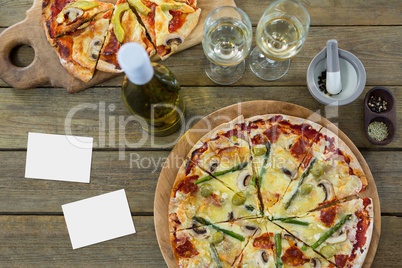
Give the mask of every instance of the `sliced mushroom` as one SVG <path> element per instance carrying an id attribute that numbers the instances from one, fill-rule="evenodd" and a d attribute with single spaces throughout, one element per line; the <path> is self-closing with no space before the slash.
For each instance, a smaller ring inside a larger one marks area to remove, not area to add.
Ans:
<path id="1" fill-rule="evenodd" d="M 303 242 L 297 239 L 296 236 L 298 236 L 298 232 L 294 231 L 294 233 L 290 234 L 286 233 L 282 236 L 290 242 L 288 243 L 293 243 L 300 247 L 304 246 L 303 245 Z"/>
<path id="2" fill-rule="evenodd" d="M 269 255 L 267 251 L 263 249 L 257 252 L 256 253 L 255 258 L 256 264 L 255 262 L 255 267 L 267 267 L 267 264 L 269 260 L 270 255 Z"/>
<path id="3" fill-rule="evenodd" d="M 287 175 L 291 180 L 294 180 L 296 178 L 297 172 L 297 168 L 298 168 L 296 164 L 291 161 L 286 161 L 283 165 L 281 169 L 283 173 Z"/>
<path id="4" fill-rule="evenodd" d="M 101 50 L 102 44 L 102 42 L 100 38 L 95 38 L 90 42 L 89 49 L 89 56 L 91 59 L 96 61 L 98 59 L 100 50 Z"/>
<path id="5" fill-rule="evenodd" d="M 283 235 L 285 239 L 290 240 L 296 242 L 296 239 L 293 235 L 286 233 Z"/>
<path id="6" fill-rule="evenodd" d="M 240 191 L 241 190 L 245 190 L 249 184 L 252 178 L 252 176 L 248 170 L 243 170 L 238 176 L 237 181 L 237 185 Z"/>
<path id="7" fill-rule="evenodd" d="M 340 243 L 346 240 L 347 239 L 347 235 L 345 230 L 341 229 L 341 231 L 337 233 L 336 233 L 327 239 L 326 242 L 332 244 Z"/>
<path id="8" fill-rule="evenodd" d="M 312 262 L 312 267 L 315 268 L 321 268 L 321 261 L 318 259 L 314 258 L 310 261 Z"/>
<path id="9" fill-rule="evenodd" d="M 210 159 L 207 165 L 207 170 L 212 173 L 213 172 L 214 172 L 219 165 L 219 160 L 217 158 L 214 158 Z"/>
<path id="10" fill-rule="evenodd" d="M 84 11 L 81 9 L 74 7 L 69 7 L 65 9 L 64 9 L 60 15 L 60 16 L 57 17 L 57 21 L 58 23 L 62 23 L 65 21 L 65 17 L 66 15 L 68 19 L 67 21 L 68 23 L 72 23 L 76 21 L 77 19 L 83 15 Z"/>
<path id="11" fill-rule="evenodd" d="M 206 234 L 207 231 L 205 227 L 197 225 L 195 222 L 192 226 L 192 230 L 197 234 Z"/>
<path id="12" fill-rule="evenodd" d="M 166 45 L 171 46 L 174 44 L 177 45 L 181 44 L 184 41 L 182 36 L 175 34 L 173 34 L 169 36 L 166 39 Z"/>
<path id="13" fill-rule="evenodd" d="M 241 228 L 245 235 L 250 236 L 254 236 L 254 235 L 258 236 L 261 232 L 261 229 L 259 227 L 251 225 L 243 225 Z"/>
<path id="14" fill-rule="evenodd" d="M 269 256 L 265 250 L 263 252 L 262 250 L 261 257 L 262 261 L 265 263 L 267 263 L 269 259 Z"/>
<path id="15" fill-rule="evenodd" d="M 325 179 L 323 179 L 318 182 L 318 186 L 323 188 L 325 194 L 325 198 L 324 198 L 323 202 L 333 199 L 334 195 L 334 190 L 333 186 L 331 182 Z"/>
<path id="16" fill-rule="evenodd" d="M 286 167 L 282 168 L 282 172 L 288 176 L 288 177 L 292 178 L 293 176 L 292 172 L 286 168 L 284 168 Z"/>

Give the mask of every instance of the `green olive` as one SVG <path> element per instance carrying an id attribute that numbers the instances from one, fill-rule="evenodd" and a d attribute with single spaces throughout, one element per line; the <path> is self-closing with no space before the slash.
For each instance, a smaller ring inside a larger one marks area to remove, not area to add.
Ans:
<path id="1" fill-rule="evenodd" d="M 313 167 L 312 167 L 310 172 L 312 172 L 310 173 L 316 177 L 320 177 L 324 173 L 325 169 L 325 163 L 320 161 L 319 161 L 315 163 L 314 163 Z"/>
<path id="2" fill-rule="evenodd" d="M 255 156 L 259 156 L 264 155 L 267 151 L 267 149 L 265 145 L 257 145 L 252 148 L 254 149 L 252 149 Z"/>
<path id="3" fill-rule="evenodd" d="M 232 204 L 236 206 L 239 206 L 244 204 L 246 200 L 246 197 L 243 192 L 237 192 L 232 198 Z"/>
<path id="4" fill-rule="evenodd" d="M 336 253 L 336 249 L 334 247 L 330 246 L 327 245 L 327 246 L 322 247 L 320 251 L 323 255 L 324 257 L 329 258 L 335 255 Z"/>
<path id="5" fill-rule="evenodd" d="M 302 195 L 306 195 L 310 194 L 311 190 L 312 192 L 313 186 L 310 184 L 303 184 L 300 189 Z"/>
<path id="6" fill-rule="evenodd" d="M 216 232 L 212 235 L 211 239 L 212 244 L 218 244 L 223 241 L 224 237 L 224 234 L 222 232 L 218 231 Z"/>
<path id="7" fill-rule="evenodd" d="M 208 197 L 212 195 L 213 191 L 213 189 L 211 185 L 207 183 L 205 183 L 200 186 L 200 190 L 201 196 L 206 197 Z"/>

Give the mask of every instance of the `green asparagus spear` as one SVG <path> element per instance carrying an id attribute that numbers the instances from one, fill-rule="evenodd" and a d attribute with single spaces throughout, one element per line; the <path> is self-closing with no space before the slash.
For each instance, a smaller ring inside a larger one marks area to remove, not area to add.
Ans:
<path id="1" fill-rule="evenodd" d="M 290 218 L 286 219 L 281 219 L 282 222 L 287 223 L 299 225 L 306 226 L 310 225 L 309 224 L 308 222 L 305 222 L 297 220 Z"/>
<path id="2" fill-rule="evenodd" d="M 263 163 L 259 176 L 259 185 L 261 185 L 262 179 L 266 172 L 266 166 L 268 162 L 270 154 L 271 144 L 269 141 L 265 144 L 267 150 L 266 151 L 265 156 L 264 154 L 264 159 Z"/>
<path id="3" fill-rule="evenodd" d="M 297 189 L 290 198 L 285 204 L 285 209 L 288 209 L 291 204 L 293 200 L 296 196 L 299 191 L 299 188 L 302 184 L 304 180 L 309 174 L 316 160 L 315 158 L 311 160 L 310 164 L 307 168 L 302 174 L 297 186 Z"/>
<path id="4" fill-rule="evenodd" d="M 248 164 L 248 162 L 244 162 L 230 169 L 213 173 L 212 174 L 202 178 L 195 181 L 194 184 L 199 184 L 213 179 L 216 177 L 218 177 L 224 175 L 228 173 L 233 172 L 244 169 Z"/>
<path id="5" fill-rule="evenodd" d="M 281 258 L 282 250 L 282 241 L 280 232 L 275 234 L 275 238 L 276 256 L 276 267 L 278 268 L 282 268 L 283 263 L 282 262 Z"/>
<path id="6" fill-rule="evenodd" d="M 245 239 L 245 237 L 239 234 L 229 230 L 225 229 L 222 228 L 203 218 L 202 217 L 194 216 L 193 219 L 194 220 L 204 225 L 209 225 L 215 229 L 222 232 L 223 233 L 236 239 L 243 242 Z"/>
<path id="7" fill-rule="evenodd" d="M 311 247 L 314 249 L 315 249 L 328 239 L 330 237 L 346 223 L 346 221 L 350 220 L 352 216 L 352 214 L 349 214 L 345 216 L 336 224 L 320 237 Z"/>

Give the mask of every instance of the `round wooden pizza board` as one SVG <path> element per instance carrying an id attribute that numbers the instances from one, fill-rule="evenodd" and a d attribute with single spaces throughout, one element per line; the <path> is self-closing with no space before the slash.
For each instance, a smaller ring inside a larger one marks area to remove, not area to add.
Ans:
<path id="1" fill-rule="evenodd" d="M 221 109 L 210 114 L 201 120 L 185 133 L 173 149 L 168 157 L 159 177 L 158 183 L 156 189 L 154 203 L 154 222 L 156 234 L 160 249 L 168 267 L 177 267 L 172 251 L 169 237 L 168 218 L 168 208 L 171 190 L 179 168 L 190 150 L 197 141 L 205 134 L 220 124 L 228 122 L 241 115 L 247 118 L 257 115 L 272 114 L 282 114 L 289 115 L 311 120 L 327 128 L 338 135 L 349 147 L 355 155 L 360 163 L 367 177 L 369 186 L 363 197 L 368 197 L 372 198 L 374 205 L 374 226 L 369 251 L 366 257 L 363 267 L 367 268 L 370 267 L 374 259 L 379 241 L 381 228 L 381 223 L 380 204 L 377 190 L 373 176 L 365 160 L 357 148 L 347 136 L 333 124 L 325 118 L 314 112 L 308 109 L 294 104 L 276 101 L 270 101 L 262 100 L 239 103 Z"/>

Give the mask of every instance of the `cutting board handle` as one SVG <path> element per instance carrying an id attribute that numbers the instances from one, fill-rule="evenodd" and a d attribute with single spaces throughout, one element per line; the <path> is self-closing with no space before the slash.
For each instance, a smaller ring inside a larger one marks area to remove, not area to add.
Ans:
<path id="1" fill-rule="evenodd" d="M 10 85 L 15 88 L 23 88 L 23 89 L 35 87 L 46 84 L 48 81 L 48 76 L 45 72 L 51 72 L 51 70 L 46 70 L 46 62 L 39 58 L 38 56 L 43 48 L 41 48 L 42 44 L 34 41 L 38 32 L 38 26 L 43 33 L 44 36 L 43 28 L 40 23 L 37 24 L 32 22 L 29 18 L 33 15 L 31 11 L 33 11 L 32 8 L 27 11 L 27 18 L 19 23 L 15 24 L 4 31 L 0 36 L 0 78 Z M 33 62 L 25 67 L 18 67 L 11 62 L 11 54 L 14 48 L 21 46 L 22 45 L 27 45 L 33 48 L 35 55 Z"/>

